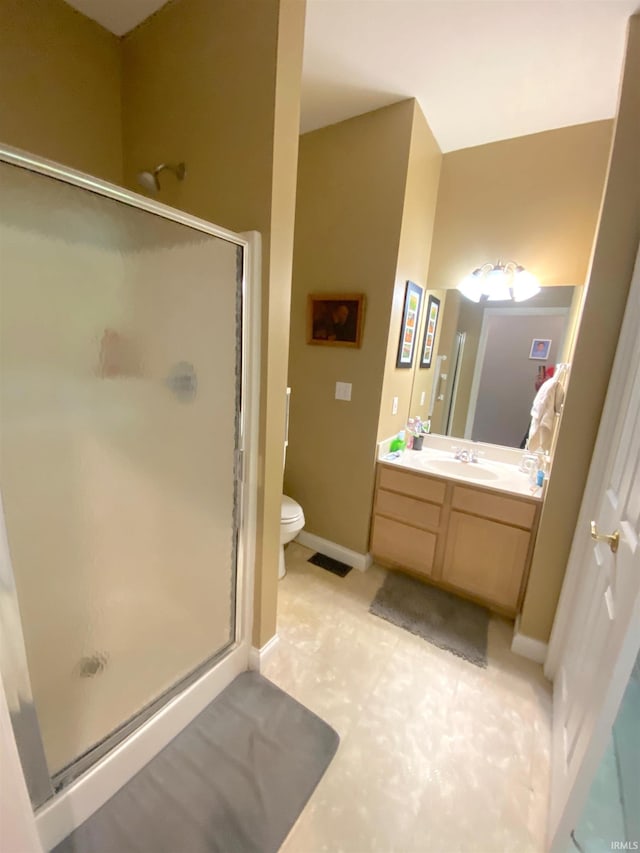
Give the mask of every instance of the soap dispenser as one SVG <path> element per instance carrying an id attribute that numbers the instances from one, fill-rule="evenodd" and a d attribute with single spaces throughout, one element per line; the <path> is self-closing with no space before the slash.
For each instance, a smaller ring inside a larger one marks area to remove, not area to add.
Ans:
<path id="1" fill-rule="evenodd" d="M 396 452 L 404 450 L 405 446 L 405 431 L 400 431 L 397 436 L 397 437 L 392 440 L 390 444 L 390 452 Z"/>

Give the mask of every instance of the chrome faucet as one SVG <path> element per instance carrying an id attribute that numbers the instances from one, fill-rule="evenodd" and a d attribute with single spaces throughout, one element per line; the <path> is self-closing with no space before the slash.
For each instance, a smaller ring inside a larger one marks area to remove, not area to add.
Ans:
<path id="1" fill-rule="evenodd" d="M 455 459 L 465 463 L 478 463 L 478 454 L 476 450 L 463 448 L 453 447 Z"/>

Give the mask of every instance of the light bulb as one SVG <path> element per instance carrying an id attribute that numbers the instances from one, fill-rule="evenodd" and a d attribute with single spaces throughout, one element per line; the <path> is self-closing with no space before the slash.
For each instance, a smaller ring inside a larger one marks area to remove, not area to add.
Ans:
<path id="1" fill-rule="evenodd" d="M 482 287 L 479 275 L 474 272 L 465 277 L 459 284 L 457 289 L 468 299 L 476 303 L 480 302 L 482 294 Z"/>
<path id="2" fill-rule="evenodd" d="M 539 293 L 541 289 L 539 282 L 531 273 L 520 267 L 515 273 L 513 283 L 513 298 L 515 302 L 520 302 L 528 300 Z"/>
<path id="3" fill-rule="evenodd" d="M 508 281 L 509 277 L 504 268 L 500 266 L 496 266 L 486 274 L 485 283 L 483 287 L 483 291 L 487 296 L 487 301 L 501 301 L 510 300 L 511 296 Z"/>

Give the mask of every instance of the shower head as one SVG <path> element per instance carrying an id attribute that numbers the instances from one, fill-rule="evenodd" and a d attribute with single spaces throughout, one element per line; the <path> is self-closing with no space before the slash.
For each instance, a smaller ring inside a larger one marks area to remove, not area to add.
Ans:
<path id="1" fill-rule="evenodd" d="M 160 189 L 159 175 L 162 171 L 167 170 L 171 171 L 180 182 L 184 179 L 186 172 L 186 164 L 182 162 L 176 165 L 166 164 L 160 164 L 151 171 L 142 171 L 137 174 L 137 179 L 140 186 L 144 188 L 147 192 L 154 193 L 158 192 Z"/>
<path id="2" fill-rule="evenodd" d="M 142 171 L 137 174 L 137 179 L 140 186 L 144 188 L 147 192 L 154 193 L 160 189 L 159 182 L 156 175 L 154 173 L 147 171 Z"/>

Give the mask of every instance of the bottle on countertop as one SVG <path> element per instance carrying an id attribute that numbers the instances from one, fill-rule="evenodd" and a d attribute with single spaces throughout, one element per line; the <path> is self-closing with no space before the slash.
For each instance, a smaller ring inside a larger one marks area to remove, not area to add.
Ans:
<path id="1" fill-rule="evenodd" d="M 406 431 L 406 448 L 411 450 L 413 443 L 413 439 L 415 432 L 415 418 L 409 417 L 407 422 Z"/>
<path id="2" fill-rule="evenodd" d="M 404 450 L 406 445 L 405 440 L 405 431 L 400 431 L 397 436 L 397 437 L 392 440 L 390 446 L 390 452 L 395 452 Z"/>
<path id="3" fill-rule="evenodd" d="M 542 450 L 537 450 L 532 456 L 535 458 L 529 470 L 529 482 L 531 487 L 534 488 L 543 484 L 544 480 L 544 454 Z"/>
<path id="4" fill-rule="evenodd" d="M 421 451 L 423 446 L 424 434 L 422 421 L 418 415 L 414 420 L 414 435 L 413 442 L 412 446 L 415 451 Z"/>

